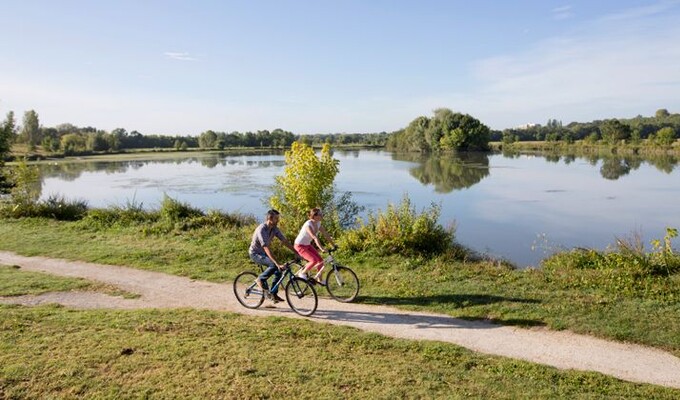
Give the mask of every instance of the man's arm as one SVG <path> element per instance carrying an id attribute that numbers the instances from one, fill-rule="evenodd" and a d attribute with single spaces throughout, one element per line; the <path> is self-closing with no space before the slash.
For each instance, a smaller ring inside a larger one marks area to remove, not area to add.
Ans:
<path id="1" fill-rule="evenodd" d="M 268 246 L 263 246 L 263 250 L 264 250 L 268 258 L 272 260 L 279 269 L 282 269 L 282 265 L 279 264 L 274 257 Z"/>

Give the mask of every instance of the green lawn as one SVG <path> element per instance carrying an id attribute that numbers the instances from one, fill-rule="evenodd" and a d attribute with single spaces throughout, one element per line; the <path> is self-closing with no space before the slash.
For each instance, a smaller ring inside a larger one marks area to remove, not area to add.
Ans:
<path id="1" fill-rule="evenodd" d="M 553 329 L 564 329 L 605 338 L 634 342 L 665 349 L 680 356 L 680 297 L 672 301 L 665 299 L 627 297 L 596 288 L 585 289 L 557 287 L 539 270 L 517 271 L 487 263 L 466 263 L 442 259 L 404 258 L 398 255 L 380 257 L 367 254 L 351 255 L 340 253 L 338 258 L 358 272 L 362 285 L 359 302 L 370 304 L 386 304 L 409 309 L 438 312 L 461 318 L 476 319 L 490 319 L 501 324 L 524 326 L 543 326 Z M 77 223 L 38 219 L 22 219 L 0 221 L 0 250 L 9 250 L 25 255 L 39 255 L 128 266 L 218 282 L 230 281 L 240 271 L 251 266 L 246 254 L 251 228 L 178 232 L 163 235 L 143 234 L 139 227 L 112 229 L 92 229 Z M 670 287 L 680 288 L 680 275 L 668 278 Z"/>

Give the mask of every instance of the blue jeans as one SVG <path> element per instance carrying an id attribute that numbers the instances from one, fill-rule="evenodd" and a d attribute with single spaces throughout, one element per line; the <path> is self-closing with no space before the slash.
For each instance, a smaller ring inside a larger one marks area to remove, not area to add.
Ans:
<path id="1" fill-rule="evenodd" d="M 264 289 L 268 289 L 268 285 L 267 280 L 273 273 L 274 277 L 274 282 L 278 282 L 282 275 L 282 273 L 273 261 L 269 257 L 257 254 L 250 254 L 251 260 L 257 264 L 267 266 L 263 273 L 258 276 L 258 278 L 262 283 Z M 271 294 L 276 294 L 278 291 L 278 286 L 271 290 Z"/>

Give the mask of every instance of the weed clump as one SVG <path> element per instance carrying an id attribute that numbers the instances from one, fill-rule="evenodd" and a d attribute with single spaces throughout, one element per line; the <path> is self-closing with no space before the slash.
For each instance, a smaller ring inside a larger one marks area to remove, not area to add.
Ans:
<path id="1" fill-rule="evenodd" d="M 342 246 L 348 250 L 354 252 L 373 250 L 380 254 L 390 254 L 397 253 L 405 255 L 439 255 L 454 249 L 454 228 L 446 229 L 437 222 L 440 212 L 440 206 L 434 204 L 420 213 L 416 212 L 408 196 L 404 198 L 399 206 L 388 204 L 387 210 L 369 214 L 368 223 L 358 222 L 359 226 L 355 229 L 346 231 L 340 241 Z"/>
<path id="2" fill-rule="evenodd" d="M 617 295 L 629 297 L 653 297 L 676 301 L 680 296 L 680 289 L 678 283 L 680 279 L 680 255 L 675 253 L 671 245 L 671 240 L 679 235 L 677 229 L 667 227 L 665 237 L 661 240 L 652 240 L 652 251 L 646 252 L 640 241 L 634 243 L 618 240 L 614 250 L 602 251 L 591 249 L 578 248 L 556 254 L 543 261 L 543 271 L 547 280 L 569 288 L 586 288 L 596 290 L 603 290 Z"/>

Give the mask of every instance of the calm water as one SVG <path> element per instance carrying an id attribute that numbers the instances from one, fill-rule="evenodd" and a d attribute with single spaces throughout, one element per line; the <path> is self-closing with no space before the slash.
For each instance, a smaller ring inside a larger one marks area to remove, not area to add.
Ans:
<path id="1" fill-rule="evenodd" d="M 635 158 L 598 158 L 521 155 L 510 156 L 474 153 L 437 157 L 392 154 L 384 151 L 336 151 L 334 157 L 340 161 L 340 172 L 335 181 L 339 191 L 352 191 L 354 200 L 369 210 L 385 209 L 388 203 L 398 204 L 407 193 L 419 211 L 435 202 L 442 207 L 441 224 L 455 224 L 458 241 L 479 251 L 510 260 L 520 266 L 535 265 L 549 253 L 559 248 L 578 246 L 604 248 L 615 241 L 615 237 L 625 238 L 639 232 L 646 242 L 664 236 L 665 226 L 680 227 L 680 172 L 676 159 L 669 157 L 647 160 Z M 173 198 L 203 209 L 216 209 L 261 215 L 268 209 L 263 200 L 267 198 L 275 176 L 283 172 L 284 160 L 283 154 L 236 155 L 198 154 L 170 158 L 128 161 L 62 161 L 42 165 L 42 198 L 55 194 L 87 200 L 90 206 L 124 205 L 132 200 L 149 208 L 157 208 L 165 193 Z"/>

